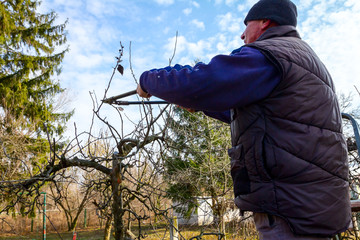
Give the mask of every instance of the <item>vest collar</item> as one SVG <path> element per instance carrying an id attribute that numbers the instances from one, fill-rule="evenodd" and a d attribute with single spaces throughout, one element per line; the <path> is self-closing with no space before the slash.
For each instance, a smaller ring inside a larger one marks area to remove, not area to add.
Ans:
<path id="1" fill-rule="evenodd" d="M 265 31 L 256 41 L 259 41 L 276 37 L 295 37 L 300 39 L 300 36 L 295 27 L 290 25 L 284 25 L 280 26 L 272 27 Z"/>

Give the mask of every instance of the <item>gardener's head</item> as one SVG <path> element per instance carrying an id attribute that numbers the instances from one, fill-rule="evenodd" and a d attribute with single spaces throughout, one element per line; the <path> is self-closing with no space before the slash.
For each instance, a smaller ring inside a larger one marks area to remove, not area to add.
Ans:
<path id="1" fill-rule="evenodd" d="M 260 0 L 250 9 L 244 21 L 246 28 L 244 32 L 241 37 L 246 44 L 253 42 L 264 32 L 269 28 L 273 26 L 282 25 L 291 25 L 296 27 L 297 23 L 297 9 L 294 3 L 289 0 Z"/>

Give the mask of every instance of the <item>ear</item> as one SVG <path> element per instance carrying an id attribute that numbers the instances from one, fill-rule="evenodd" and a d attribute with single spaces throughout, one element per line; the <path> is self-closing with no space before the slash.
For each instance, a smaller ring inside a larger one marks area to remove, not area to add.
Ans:
<path id="1" fill-rule="evenodd" d="M 265 19 L 261 20 L 261 30 L 265 31 L 266 30 L 272 26 L 272 21 L 268 19 Z"/>

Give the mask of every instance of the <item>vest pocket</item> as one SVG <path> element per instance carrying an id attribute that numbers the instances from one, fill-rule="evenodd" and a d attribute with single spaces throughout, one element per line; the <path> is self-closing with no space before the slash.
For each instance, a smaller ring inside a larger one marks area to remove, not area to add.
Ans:
<path id="1" fill-rule="evenodd" d="M 255 143 L 254 156 L 257 172 L 259 176 L 262 181 L 270 181 L 271 179 L 271 177 L 269 173 L 266 165 L 267 165 L 267 154 L 265 145 L 263 136 L 260 137 L 255 140 Z"/>
<path id="2" fill-rule="evenodd" d="M 242 194 L 246 194 L 250 193 L 250 182 L 247 169 L 246 169 L 245 165 L 244 152 L 242 144 L 233 147 L 228 150 L 228 153 L 231 159 L 231 174 L 233 181 L 234 189 L 234 193 L 235 197 Z"/>

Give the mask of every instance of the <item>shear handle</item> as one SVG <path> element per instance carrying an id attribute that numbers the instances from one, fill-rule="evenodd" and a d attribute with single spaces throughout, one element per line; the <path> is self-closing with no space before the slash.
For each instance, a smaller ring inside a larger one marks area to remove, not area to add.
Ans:
<path id="1" fill-rule="evenodd" d="M 129 96 L 133 95 L 137 93 L 136 90 L 132 90 L 132 91 L 127 92 L 119 95 L 108 98 L 101 100 L 105 103 L 109 103 L 110 104 L 119 99 Z"/>

